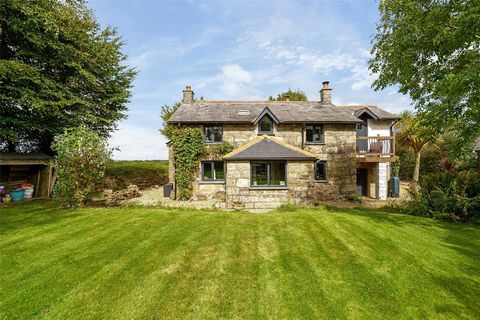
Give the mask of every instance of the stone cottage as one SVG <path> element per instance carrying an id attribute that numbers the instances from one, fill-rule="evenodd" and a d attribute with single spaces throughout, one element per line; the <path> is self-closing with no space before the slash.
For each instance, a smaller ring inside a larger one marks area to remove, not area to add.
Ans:
<path id="1" fill-rule="evenodd" d="M 203 128 L 205 145 L 213 145 L 227 142 L 234 146 L 234 150 L 219 159 L 203 159 L 199 164 L 198 175 L 193 183 L 193 193 L 195 199 L 216 198 L 226 202 L 227 208 L 238 207 L 249 209 L 265 209 L 274 208 L 284 203 L 307 204 L 358 194 L 383 200 L 387 199 L 390 164 L 395 157 L 393 124 L 400 118 L 375 106 L 337 106 L 332 104 L 330 82 L 324 82 L 319 101 L 213 101 L 195 100 L 191 87 L 187 86 L 183 93 L 182 104 L 167 123 L 180 127 L 199 126 Z M 169 178 L 175 187 L 174 161 L 170 161 Z M 170 159 L 174 157 L 172 148 L 169 144 Z"/>

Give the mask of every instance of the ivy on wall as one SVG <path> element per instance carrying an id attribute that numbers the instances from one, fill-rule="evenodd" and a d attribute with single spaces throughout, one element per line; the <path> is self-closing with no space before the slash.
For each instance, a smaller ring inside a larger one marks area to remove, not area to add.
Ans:
<path id="1" fill-rule="evenodd" d="M 175 179 L 178 192 L 178 199 L 183 200 L 189 200 L 192 196 L 192 183 L 197 175 L 199 167 L 200 159 L 217 160 L 221 159 L 224 155 L 232 151 L 234 147 L 230 143 L 226 142 L 209 146 L 205 146 L 203 142 L 203 131 L 201 127 L 191 127 L 181 128 L 169 126 L 164 131 L 168 134 L 167 137 L 171 140 L 174 155 Z"/>
<path id="2" fill-rule="evenodd" d="M 233 145 L 227 142 L 221 142 L 223 143 L 210 145 L 206 147 L 204 153 L 202 157 L 207 160 L 221 160 L 224 155 L 230 152 L 234 149 Z"/>
<path id="3" fill-rule="evenodd" d="M 177 197 L 181 200 L 187 200 L 191 198 L 192 194 L 192 182 L 194 179 L 198 169 L 198 162 L 205 149 L 203 142 L 203 133 L 200 127 L 189 127 L 187 128 L 174 128 L 171 132 L 171 139 L 174 155 L 175 177 L 176 185 L 179 193 Z"/>

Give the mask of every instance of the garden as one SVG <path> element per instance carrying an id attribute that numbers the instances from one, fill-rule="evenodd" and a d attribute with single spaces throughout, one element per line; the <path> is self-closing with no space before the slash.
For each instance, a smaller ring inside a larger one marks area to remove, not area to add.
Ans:
<path id="1" fill-rule="evenodd" d="M 274 212 L 254 214 L 249 213 L 137 207 L 63 209 L 46 202 L 31 202 L 0 209 L 0 318 L 11 319 L 121 319 L 238 318 L 247 319 L 270 318 L 300 318 L 321 319 L 344 318 L 366 319 L 405 318 L 455 318 L 476 319 L 480 317 L 480 264 L 480 228 L 471 224 L 448 223 L 432 219 L 389 213 L 383 210 L 318 207 L 303 208 L 283 207 Z"/>

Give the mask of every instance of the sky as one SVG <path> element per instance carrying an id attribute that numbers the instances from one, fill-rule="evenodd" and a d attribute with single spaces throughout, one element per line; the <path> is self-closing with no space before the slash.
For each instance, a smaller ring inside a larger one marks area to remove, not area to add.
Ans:
<path id="1" fill-rule="evenodd" d="M 109 140 L 110 146 L 119 148 L 114 153 L 114 160 L 129 160 L 167 159 L 166 139 L 159 133 L 162 123 L 159 115 L 162 105 L 170 105 L 181 100 L 182 92 L 186 85 L 191 85 L 196 97 L 202 96 L 207 100 L 263 100 L 289 89 L 304 91 L 310 100 L 319 100 L 319 91 L 323 81 L 331 81 L 333 103 L 339 105 L 373 104 L 389 111 L 398 113 L 406 109 L 411 109 L 409 98 L 398 93 L 395 87 L 376 92 L 370 87 L 375 77 L 367 68 L 376 23 L 379 18 L 377 1 L 369 0 L 291 1 L 162 1 L 91 0 L 88 4 L 103 27 L 108 25 L 115 26 L 126 43 L 123 49 L 128 56 L 127 64 L 139 71 L 133 86 L 127 119 L 119 123 L 119 127 Z"/>

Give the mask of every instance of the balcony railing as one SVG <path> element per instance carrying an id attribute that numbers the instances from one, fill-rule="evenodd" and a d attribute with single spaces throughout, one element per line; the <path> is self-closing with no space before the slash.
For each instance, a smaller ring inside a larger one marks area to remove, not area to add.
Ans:
<path id="1" fill-rule="evenodd" d="M 356 150 L 357 156 L 370 157 L 393 157 L 395 154 L 395 136 L 357 136 L 356 145 Z"/>

